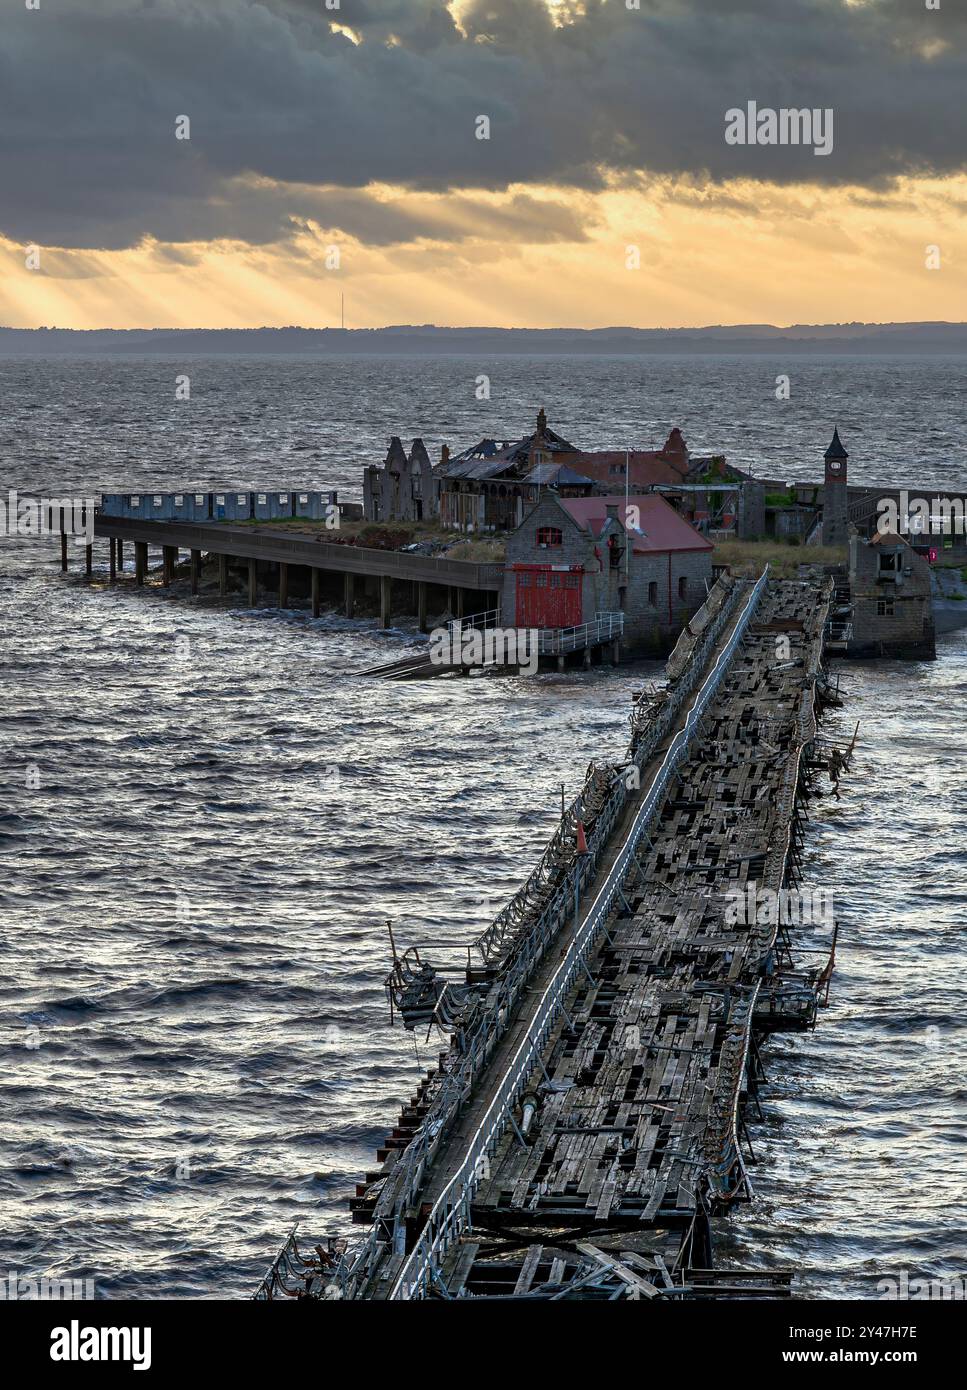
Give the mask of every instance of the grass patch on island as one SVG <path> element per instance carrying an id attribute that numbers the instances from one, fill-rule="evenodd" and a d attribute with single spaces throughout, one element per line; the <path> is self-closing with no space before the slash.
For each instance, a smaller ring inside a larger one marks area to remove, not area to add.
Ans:
<path id="1" fill-rule="evenodd" d="M 794 546 L 773 540 L 765 541 L 729 541 L 716 544 L 713 554 L 713 563 L 729 565 L 731 572 L 742 575 L 759 575 L 768 563 L 772 574 L 780 578 L 795 578 L 801 565 L 820 566 L 845 564 L 847 560 L 847 546 Z"/>

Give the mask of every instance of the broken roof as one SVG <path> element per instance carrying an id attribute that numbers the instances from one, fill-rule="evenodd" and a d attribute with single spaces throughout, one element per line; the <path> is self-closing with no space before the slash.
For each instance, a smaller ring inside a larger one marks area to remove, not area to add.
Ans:
<path id="1" fill-rule="evenodd" d="M 682 467 L 677 467 L 675 462 L 662 456 L 661 451 L 625 450 L 579 451 L 571 461 L 579 468 L 586 468 L 602 472 L 607 469 L 609 476 L 612 469 L 620 469 L 623 476 L 626 457 L 630 466 L 630 476 L 635 486 L 646 486 L 658 484 L 673 484 L 685 476 L 686 458 L 682 455 Z"/>
<path id="2" fill-rule="evenodd" d="M 525 483 L 549 486 L 576 486 L 581 485 L 594 486 L 594 480 L 570 468 L 564 464 L 556 464 L 552 462 L 537 465 L 521 480 Z"/>
<path id="3" fill-rule="evenodd" d="M 451 478 L 486 479 L 498 477 L 513 470 L 507 459 L 500 456 L 460 455 L 437 467 L 435 471 L 440 477 Z"/>

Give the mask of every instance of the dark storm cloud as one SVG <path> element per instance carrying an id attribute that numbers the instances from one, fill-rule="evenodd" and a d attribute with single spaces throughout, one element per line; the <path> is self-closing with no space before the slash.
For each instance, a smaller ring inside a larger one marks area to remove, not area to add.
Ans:
<path id="1" fill-rule="evenodd" d="M 377 241 L 431 234 L 438 226 L 403 203 L 366 212 L 360 198 L 333 199 L 330 218 L 306 184 L 354 190 L 376 180 L 418 189 L 503 188 L 516 181 L 599 188 L 604 180 L 650 174 L 822 181 L 883 186 L 897 173 L 953 172 L 966 164 L 964 18 L 952 3 L 935 12 L 903 0 L 848 6 L 837 0 L 643 0 L 637 12 L 618 0 L 587 0 L 585 13 L 556 28 L 541 0 L 474 0 L 461 14 L 462 33 L 441 0 L 343 0 L 338 12 L 312 0 L 89 0 L 81 6 L 7 10 L 0 33 L 0 229 L 12 238 L 49 244 L 118 247 L 151 235 L 176 241 L 227 236 L 258 243 L 286 237 L 307 218 Z M 724 139 L 724 112 L 752 100 L 761 106 L 834 108 L 834 152 L 822 159 L 807 148 L 728 146 Z M 294 190 L 245 188 L 246 174 L 301 186 Z M 174 140 L 175 116 L 191 116 L 191 141 Z M 474 139 L 476 115 L 491 117 L 491 140 Z M 358 45 L 329 27 L 333 19 L 362 38 Z"/>

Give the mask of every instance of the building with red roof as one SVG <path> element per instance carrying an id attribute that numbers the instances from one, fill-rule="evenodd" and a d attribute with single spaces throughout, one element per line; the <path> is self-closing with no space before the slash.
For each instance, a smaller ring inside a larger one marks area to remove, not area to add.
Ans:
<path id="1" fill-rule="evenodd" d="M 599 614 L 621 612 L 624 616 L 623 648 L 627 654 L 638 655 L 668 649 L 705 598 L 712 578 L 712 545 L 658 494 L 566 497 L 545 494 L 508 538 L 501 606 L 501 626 L 532 629 L 564 629 L 592 622 Z"/>

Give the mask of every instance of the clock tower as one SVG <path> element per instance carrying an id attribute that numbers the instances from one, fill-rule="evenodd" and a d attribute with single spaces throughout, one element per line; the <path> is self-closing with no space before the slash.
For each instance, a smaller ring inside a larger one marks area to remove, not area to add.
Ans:
<path id="1" fill-rule="evenodd" d="M 843 446 L 838 433 L 838 428 L 834 428 L 833 438 L 825 453 L 825 469 L 823 499 L 822 544 L 827 545 L 845 545 L 848 540 L 848 497 L 847 474 L 848 453 Z"/>

